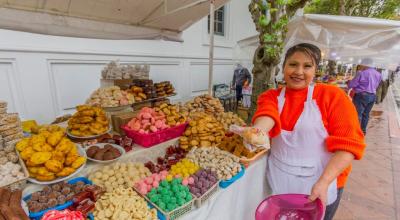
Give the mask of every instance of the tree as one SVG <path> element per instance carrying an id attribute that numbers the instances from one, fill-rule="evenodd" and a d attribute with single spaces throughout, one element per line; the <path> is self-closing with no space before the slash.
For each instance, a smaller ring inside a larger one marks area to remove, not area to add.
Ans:
<path id="1" fill-rule="evenodd" d="M 278 65 L 279 65 L 284 46 L 284 42 L 287 32 L 287 26 L 289 19 L 295 15 L 297 9 L 304 7 L 309 0 L 252 0 L 248 7 L 259 34 L 259 45 L 254 54 L 253 63 L 254 66 L 252 72 L 254 77 L 253 84 L 253 88 L 251 100 L 252 104 L 250 110 L 250 116 L 254 115 L 256 109 L 258 96 L 264 91 L 275 87 L 275 76 L 279 71 Z"/>
<path id="2" fill-rule="evenodd" d="M 305 9 L 305 13 L 323 14 L 340 15 L 356 16 L 369 17 L 389 19 L 399 19 L 398 15 L 400 8 L 400 0 L 313 0 Z"/>

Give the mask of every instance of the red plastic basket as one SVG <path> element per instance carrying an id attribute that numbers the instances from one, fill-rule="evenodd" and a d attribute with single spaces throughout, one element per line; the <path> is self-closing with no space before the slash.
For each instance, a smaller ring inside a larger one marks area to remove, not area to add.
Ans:
<path id="1" fill-rule="evenodd" d="M 121 127 L 124 131 L 127 136 L 133 139 L 134 143 L 135 143 L 144 147 L 151 147 L 155 145 L 181 136 L 184 132 L 186 128 L 188 123 L 185 123 L 180 125 L 166 129 L 154 133 L 146 134 L 141 134 L 137 132 L 132 130 L 126 125 L 124 125 Z"/>

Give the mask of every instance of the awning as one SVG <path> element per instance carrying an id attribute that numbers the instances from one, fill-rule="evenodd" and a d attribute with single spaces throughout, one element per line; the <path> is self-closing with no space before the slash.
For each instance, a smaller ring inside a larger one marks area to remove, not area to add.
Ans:
<path id="1" fill-rule="evenodd" d="M 13 0 L 0 0 L 0 28 L 42 34 L 62 36 L 105 39 L 161 39 L 177 41 L 181 41 L 180 33 L 197 21 L 209 14 L 210 0 L 31 0 L 27 1 Z M 230 0 L 214 0 L 215 8 L 219 8 Z"/>
<path id="2" fill-rule="evenodd" d="M 324 59 L 335 60 L 344 63 L 351 63 L 356 64 L 360 63 L 363 58 L 371 58 L 373 61 L 373 66 L 388 69 L 395 70 L 400 64 L 400 21 L 359 17 L 344 16 L 305 14 L 306 15 L 295 17 L 289 24 L 289 29 L 285 45 L 286 49 L 296 44 L 304 42 L 315 44 L 322 50 Z"/>

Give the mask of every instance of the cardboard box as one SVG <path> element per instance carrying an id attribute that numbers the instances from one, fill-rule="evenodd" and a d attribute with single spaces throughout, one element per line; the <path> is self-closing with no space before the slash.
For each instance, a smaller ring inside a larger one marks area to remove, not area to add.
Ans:
<path id="1" fill-rule="evenodd" d="M 138 111 L 134 111 L 132 112 L 121 112 L 111 115 L 111 119 L 113 128 L 114 131 L 120 134 L 123 134 L 123 129 L 122 131 L 121 126 L 126 124 L 133 118 L 138 114 Z"/>

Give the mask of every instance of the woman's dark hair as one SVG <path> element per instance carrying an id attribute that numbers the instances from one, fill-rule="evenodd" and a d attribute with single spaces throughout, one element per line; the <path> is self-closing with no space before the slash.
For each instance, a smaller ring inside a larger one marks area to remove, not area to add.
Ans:
<path id="1" fill-rule="evenodd" d="M 298 44 L 288 49 L 285 55 L 284 64 L 283 62 L 283 67 L 285 66 L 287 58 L 291 56 L 296 52 L 302 52 L 309 56 L 313 61 L 317 69 L 321 58 L 321 53 L 320 49 L 316 46 L 308 43 L 300 43 L 302 44 Z"/>

